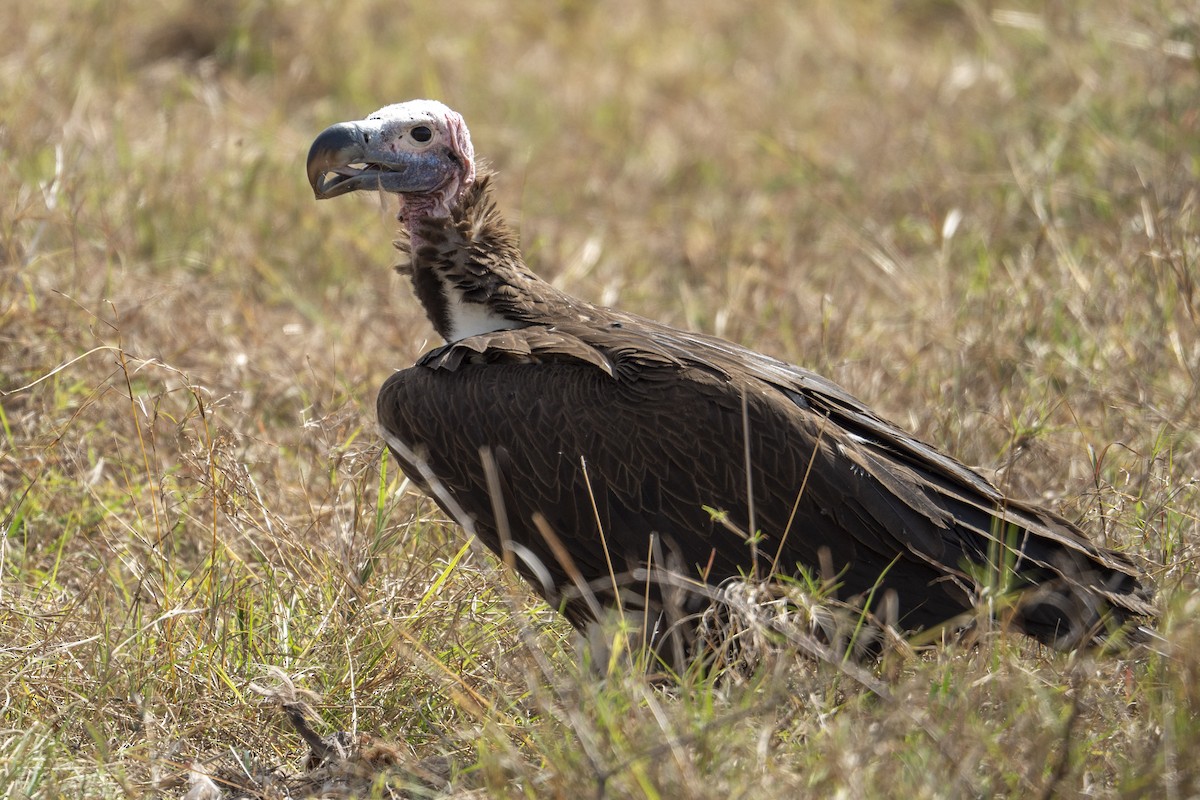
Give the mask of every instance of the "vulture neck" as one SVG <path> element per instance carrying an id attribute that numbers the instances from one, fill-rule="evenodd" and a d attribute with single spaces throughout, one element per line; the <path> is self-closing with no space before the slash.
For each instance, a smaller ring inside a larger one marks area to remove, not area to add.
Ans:
<path id="1" fill-rule="evenodd" d="M 449 343 L 480 334 L 541 324 L 552 324 L 581 302 L 567 296 L 539 278 L 525 266 L 517 238 L 496 209 L 491 196 L 490 175 L 483 175 L 469 188 L 447 216 L 425 215 L 405 218 L 407 236 L 396 242 L 397 249 L 409 256 L 409 263 L 396 267 L 399 272 L 410 276 L 417 296 L 439 335 Z"/>

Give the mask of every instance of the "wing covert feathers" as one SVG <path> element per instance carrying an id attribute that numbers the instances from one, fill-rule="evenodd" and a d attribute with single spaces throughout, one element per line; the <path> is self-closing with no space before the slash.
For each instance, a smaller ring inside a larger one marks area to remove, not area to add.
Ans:
<path id="1" fill-rule="evenodd" d="M 629 606 L 648 596 L 656 609 L 666 606 L 667 588 L 645 586 L 648 567 L 669 570 L 697 586 L 716 585 L 726 578 L 833 565 L 843 598 L 890 591 L 898 598 L 900 623 L 911 628 L 936 626 L 976 607 L 994 572 L 1004 584 L 1023 589 L 1015 621 L 1028 633 L 1056 646 L 1080 645 L 1129 618 L 1156 614 L 1142 572 L 1126 557 L 1092 543 L 1074 524 L 1051 512 L 1006 497 L 980 474 L 885 421 L 837 385 L 819 375 L 714 337 L 674 329 L 650 320 L 584 303 L 551 287 L 529 272 L 481 187 L 475 194 L 481 214 L 462 211 L 421 233 L 425 246 L 408 250 L 415 282 L 432 269 L 461 289 L 472 302 L 487 302 L 520 327 L 468 337 L 436 349 L 386 381 L 378 397 L 379 421 L 390 440 L 405 444 L 400 463 L 419 485 L 423 474 L 433 474 L 486 545 L 501 553 L 501 528 L 521 550 L 517 569 L 579 626 L 594 614 L 575 591 L 582 579 L 601 602 Z M 490 487 L 499 484 L 506 520 L 496 521 Z"/>

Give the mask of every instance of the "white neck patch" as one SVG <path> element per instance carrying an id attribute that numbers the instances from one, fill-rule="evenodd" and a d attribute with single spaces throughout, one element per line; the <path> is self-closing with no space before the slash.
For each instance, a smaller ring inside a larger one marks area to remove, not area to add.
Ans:
<path id="1" fill-rule="evenodd" d="M 501 330 L 509 330 L 523 327 L 520 323 L 494 313 L 485 305 L 464 300 L 458 290 L 443 280 L 442 285 L 445 297 L 449 328 L 447 340 L 453 342 L 469 337 Z"/>

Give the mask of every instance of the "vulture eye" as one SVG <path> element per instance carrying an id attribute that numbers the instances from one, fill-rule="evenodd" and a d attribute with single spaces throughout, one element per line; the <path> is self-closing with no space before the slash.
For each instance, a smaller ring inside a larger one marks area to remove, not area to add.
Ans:
<path id="1" fill-rule="evenodd" d="M 422 125 L 414 127 L 410 132 L 411 137 L 417 142 L 422 143 L 430 141 L 432 137 L 432 132 L 430 128 Z"/>

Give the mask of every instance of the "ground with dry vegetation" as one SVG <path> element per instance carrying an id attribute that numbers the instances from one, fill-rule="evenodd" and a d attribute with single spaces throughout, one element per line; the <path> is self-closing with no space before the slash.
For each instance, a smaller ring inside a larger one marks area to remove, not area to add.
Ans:
<path id="1" fill-rule="evenodd" d="M 243 797 L 278 797 L 301 776 L 383 797 L 442 792 L 534 797 L 1195 796 L 1200 790 L 1200 600 L 1194 567 L 1200 540 L 1200 219 L 1200 17 L 1192 3 L 984 0 L 794 4 L 617 0 L 613 3 L 80 0 L 0 6 L 0 595 L 0 797 L 219 796 L 201 773 L 240 784 Z M 416 95 L 440 98 L 465 114 L 533 267 L 570 292 L 698 330 L 714 332 L 826 373 L 906 427 L 1066 514 L 1145 564 L 1160 588 L 1162 652 L 1110 657 L 1053 653 L 1002 630 L 852 668 L 788 657 L 744 680 L 692 678 L 675 690 L 655 686 L 621 661 L 583 668 L 570 631 L 411 489 L 382 454 L 372 418 L 375 387 L 431 345 L 429 325 L 392 265 L 392 218 L 371 198 L 316 205 L 302 170 L 308 143 L 325 126 Z M 375 737 L 340 774 L 335 762 L 305 774 L 308 749 L 287 718 L 306 709 L 317 739 L 341 729 Z"/>

